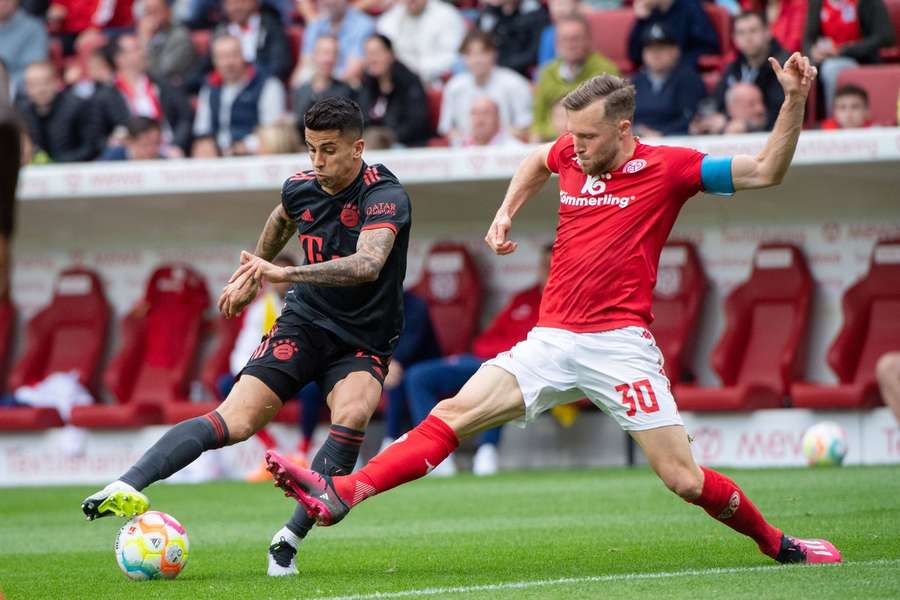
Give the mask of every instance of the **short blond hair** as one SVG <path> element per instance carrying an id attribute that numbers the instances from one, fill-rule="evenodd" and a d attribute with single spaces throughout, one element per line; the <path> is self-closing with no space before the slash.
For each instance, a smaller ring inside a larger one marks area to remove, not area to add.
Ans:
<path id="1" fill-rule="evenodd" d="M 622 120 L 632 120 L 635 109 L 635 88 L 628 80 L 609 74 L 602 74 L 585 81 L 563 98 L 563 105 L 567 110 L 574 111 L 582 110 L 597 100 L 603 99 L 606 119 L 615 121 Z"/>

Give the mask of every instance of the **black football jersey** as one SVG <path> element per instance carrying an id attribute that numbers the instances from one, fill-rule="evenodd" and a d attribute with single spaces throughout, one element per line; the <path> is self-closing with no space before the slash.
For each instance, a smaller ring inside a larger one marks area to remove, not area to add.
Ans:
<path id="1" fill-rule="evenodd" d="M 360 231 L 377 228 L 390 228 L 396 235 L 393 247 L 376 281 L 353 286 L 327 287 L 304 283 L 295 284 L 286 296 L 285 311 L 291 311 L 300 319 L 331 331 L 346 343 L 370 353 L 385 355 L 392 353 L 403 325 L 403 291 L 411 217 L 410 198 L 395 176 L 383 165 L 367 165 L 363 163 L 359 176 L 346 188 L 334 196 L 324 192 L 311 170 L 301 172 L 285 181 L 282 192 L 282 203 L 287 213 L 295 222 L 305 264 L 317 263 L 355 254 Z"/>

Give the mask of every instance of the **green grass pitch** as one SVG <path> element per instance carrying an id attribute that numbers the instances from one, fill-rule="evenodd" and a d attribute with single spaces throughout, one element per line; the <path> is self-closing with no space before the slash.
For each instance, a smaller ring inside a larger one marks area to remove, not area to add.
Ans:
<path id="1" fill-rule="evenodd" d="M 131 582 L 116 566 L 112 547 L 121 519 L 109 518 L 90 523 L 80 518 L 79 502 L 93 487 L 0 489 L 0 588 L 7 599 L 204 598 L 509 598 L 814 598 L 900 598 L 900 467 L 725 471 L 739 482 L 771 521 L 793 535 L 828 537 L 844 552 L 845 564 L 837 566 L 779 566 L 760 554 L 752 543 L 670 494 L 647 469 L 520 472 L 485 478 L 426 479 L 365 502 L 337 527 L 312 532 L 299 553 L 300 577 L 272 579 L 265 576 L 267 542 L 295 505 L 269 485 L 234 483 L 150 487 L 153 508 L 171 513 L 186 526 L 192 546 L 186 570 L 174 581 Z"/>

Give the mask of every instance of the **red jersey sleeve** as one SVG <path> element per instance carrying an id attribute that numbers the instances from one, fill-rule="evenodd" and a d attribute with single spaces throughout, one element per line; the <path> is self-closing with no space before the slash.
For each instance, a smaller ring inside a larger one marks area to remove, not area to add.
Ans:
<path id="1" fill-rule="evenodd" d="M 683 147 L 668 147 L 665 156 L 665 162 L 667 166 L 671 184 L 675 193 L 674 196 L 681 204 L 702 190 L 701 164 L 705 154 L 694 149 Z"/>
<path id="2" fill-rule="evenodd" d="M 574 144 L 571 135 L 567 133 L 559 137 L 550 150 L 547 160 L 547 165 L 551 172 L 555 173 L 559 173 L 560 167 L 564 160 L 568 159 L 574 155 Z"/>

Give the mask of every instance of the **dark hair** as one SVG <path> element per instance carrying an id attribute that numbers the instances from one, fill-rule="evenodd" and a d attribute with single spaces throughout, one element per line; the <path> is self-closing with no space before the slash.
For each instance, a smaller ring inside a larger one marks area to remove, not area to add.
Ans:
<path id="1" fill-rule="evenodd" d="M 605 120 L 616 121 L 624 119 L 633 120 L 635 108 L 635 88 L 628 80 L 609 74 L 603 74 L 585 81 L 563 98 L 563 105 L 567 110 L 574 111 L 582 110 L 597 100 L 603 99 Z"/>
<path id="2" fill-rule="evenodd" d="M 148 131 L 161 129 L 160 123 L 155 119 L 143 116 L 133 116 L 128 119 L 126 123 L 126 127 L 129 138 L 133 139 Z"/>
<path id="3" fill-rule="evenodd" d="M 343 135 L 348 133 L 357 138 L 361 137 L 363 130 L 363 115 L 359 105 L 354 101 L 344 97 L 333 96 L 325 98 L 312 105 L 304 114 L 304 129 L 316 131 L 337 130 Z"/>
<path id="4" fill-rule="evenodd" d="M 758 18 L 764 27 L 768 27 L 768 22 L 767 17 L 765 13 L 761 11 L 744 11 L 735 16 L 732 23 L 732 29 L 734 30 L 736 27 L 738 22 L 750 18 Z"/>
<path id="5" fill-rule="evenodd" d="M 869 104 L 869 97 L 867 91 L 863 88 L 854 84 L 845 84 L 838 88 L 835 93 L 834 100 L 843 96 L 859 96 L 863 101 L 867 107 Z"/>
<path id="6" fill-rule="evenodd" d="M 465 36 L 460 47 L 460 53 L 462 54 L 466 53 L 470 45 L 474 43 L 479 43 L 486 49 L 492 51 L 496 51 L 497 49 L 496 43 L 492 36 L 478 29 L 471 29 Z"/>
<path id="7" fill-rule="evenodd" d="M 394 52 L 393 45 L 390 39 L 386 36 L 379 33 L 377 33 L 370 36 L 366 41 L 369 41 L 375 39 L 379 40 L 385 48 L 393 54 Z"/>

